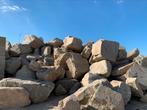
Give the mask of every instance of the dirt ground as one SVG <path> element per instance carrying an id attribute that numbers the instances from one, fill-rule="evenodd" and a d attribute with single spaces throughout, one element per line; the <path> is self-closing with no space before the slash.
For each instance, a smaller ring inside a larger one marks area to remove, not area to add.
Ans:
<path id="1" fill-rule="evenodd" d="M 57 96 L 59 97 L 55 96 L 50 96 L 52 97 L 48 97 L 50 98 L 45 102 L 37 104 L 33 104 L 29 106 L 24 108 L 10 109 L 2 109 L 5 110 L 59 110 L 57 107 L 59 101 L 63 99 L 63 98 L 67 96 Z M 130 101 L 128 105 L 127 105 L 125 110 L 147 110 L 147 103 L 142 103 L 134 99 L 131 101 Z"/>

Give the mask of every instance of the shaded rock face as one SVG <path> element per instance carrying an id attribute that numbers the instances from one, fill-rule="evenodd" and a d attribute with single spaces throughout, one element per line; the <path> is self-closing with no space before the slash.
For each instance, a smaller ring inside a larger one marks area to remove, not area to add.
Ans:
<path id="1" fill-rule="evenodd" d="M 21 43 L 12 45 L 4 38 L 0 38 L 0 94 L 0 110 L 6 107 L 15 108 L 26 106 L 32 103 L 38 103 L 46 101 L 50 95 L 62 96 L 61 95 L 69 96 L 59 102 L 59 106 L 60 110 L 124 110 L 125 104 L 126 106 L 131 99 L 131 97 L 135 97 L 139 98 L 143 102 L 147 102 L 147 62 L 147 57 L 139 55 L 139 51 L 137 48 L 128 53 L 125 48 L 115 41 L 103 40 L 101 39 L 95 42 L 90 41 L 84 45 L 80 39 L 73 36 L 70 36 L 62 40 L 63 39 L 56 38 L 50 41 L 46 41 L 44 42 L 42 38 L 40 38 L 35 35 L 26 35 L 24 40 L 22 44 Z M 16 100 L 12 101 L 12 99 L 17 99 L 19 97 L 17 102 Z"/>

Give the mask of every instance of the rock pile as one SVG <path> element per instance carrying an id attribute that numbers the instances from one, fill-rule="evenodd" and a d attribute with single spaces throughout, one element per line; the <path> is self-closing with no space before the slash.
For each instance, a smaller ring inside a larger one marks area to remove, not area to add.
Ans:
<path id="1" fill-rule="evenodd" d="M 31 104 L 32 103 L 39 103 L 45 101 L 52 94 L 59 96 L 60 95 L 69 95 L 58 103 L 59 110 L 124 110 L 126 106 L 131 99 L 131 97 L 136 97 L 143 102 L 147 102 L 147 57 L 141 56 L 138 49 L 135 49 L 128 53 L 127 53 L 125 48 L 121 46 L 118 42 L 106 40 L 99 40 L 95 42 L 89 42 L 84 45 L 81 40 L 73 36 L 69 36 L 63 40 L 56 38 L 54 40 L 44 43 L 42 39 L 37 37 L 34 35 L 26 35 L 24 40 L 22 44 L 16 44 L 12 45 L 8 42 L 9 41 L 5 42 L 5 38 L 0 38 L 0 79 L 0 109 L 5 108 L 14 108 L 23 107 Z"/>

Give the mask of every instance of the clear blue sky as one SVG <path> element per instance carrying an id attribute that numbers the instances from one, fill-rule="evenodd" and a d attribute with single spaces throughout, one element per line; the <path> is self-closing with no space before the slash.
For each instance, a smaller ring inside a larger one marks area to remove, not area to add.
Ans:
<path id="1" fill-rule="evenodd" d="M 24 34 L 34 34 L 43 37 L 46 42 L 55 37 L 58 37 L 62 39 L 68 35 L 72 35 L 81 38 L 85 43 L 89 40 L 95 41 L 101 38 L 110 40 L 114 40 L 119 41 L 122 45 L 126 47 L 128 51 L 138 46 L 142 54 L 147 55 L 147 0 L 0 0 L 0 35 L 6 36 L 8 40 L 12 42 L 12 43 L 17 42 L 22 42 Z"/>

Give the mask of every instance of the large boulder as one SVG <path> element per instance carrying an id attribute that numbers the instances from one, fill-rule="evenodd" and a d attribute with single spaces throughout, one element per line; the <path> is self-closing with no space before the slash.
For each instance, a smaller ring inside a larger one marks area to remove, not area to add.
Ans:
<path id="1" fill-rule="evenodd" d="M 122 96 L 125 104 L 126 106 L 128 102 L 129 102 L 131 98 L 131 90 L 129 86 L 130 85 L 128 85 L 125 83 L 121 81 L 113 80 L 110 82 L 113 88 L 114 91 L 115 89 L 115 91 L 120 93 Z"/>
<path id="2" fill-rule="evenodd" d="M 136 63 L 134 63 L 132 67 L 127 71 L 126 76 L 126 77 L 137 78 L 138 82 L 143 90 L 147 90 L 147 68 L 144 67 L 139 65 Z"/>
<path id="3" fill-rule="evenodd" d="M 37 103 L 42 102 L 48 99 L 49 95 L 50 95 L 54 88 L 54 83 L 46 81 L 37 82 L 37 81 L 24 80 L 12 78 L 4 78 L 6 79 L 2 79 L 0 82 L 0 87 L 22 87 L 24 88 L 29 92 L 30 98 L 33 103 Z"/>
<path id="4" fill-rule="evenodd" d="M 125 48 L 120 46 L 119 49 L 118 53 L 117 60 L 123 60 L 127 58 L 127 53 Z"/>
<path id="5" fill-rule="evenodd" d="M 124 106 L 124 102 L 121 94 L 112 90 L 112 89 L 102 85 L 98 86 L 98 87 L 96 91 L 92 97 L 92 98 L 89 105 L 96 109 L 97 110 L 125 110 Z"/>
<path id="6" fill-rule="evenodd" d="M 127 54 L 127 58 L 131 60 L 132 60 L 139 55 L 140 52 L 139 52 L 138 48 L 136 48 L 134 49 Z"/>
<path id="7" fill-rule="evenodd" d="M 34 72 L 29 69 L 27 65 L 23 65 L 21 69 L 17 71 L 16 76 L 16 78 L 27 80 L 35 80 L 36 78 L 36 76 Z"/>
<path id="8" fill-rule="evenodd" d="M 104 77 L 109 77 L 110 76 L 112 67 L 110 62 L 106 60 L 104 60 L 97 62 L 93 63 L 90 67 L 90 72 L 94 74 L 97 74 Z"/>
<path id="9" fill-rule="evenodd" d="M 17 108 L 26 106 L 30 104 L 31 102 L 29 98 L 29 94 L 24 88 L 20 87 L 0 87 L 0 109 L 13 108 Z"/>
<path id="10" fill-rule="evenodd" d="M 111 75 L 114 76 L 120 76 L 126 74 L 126 73 L 129 69 L 130 68 L 133 66 L 134 62 L 124 65 L 120 65 L 112 69 Z"/>
<path id="11" fill-rule="evenodd" d="M 87 86 L 91 83 L 96 80 L 101 79 L 101 78 L 98 74 L 94 74 L 89 72 L 85 74 L 81 82 L 81 83 L 83 86 Z"/>
<path id="12" fill-rule="evenodd" d="M 139 65 L 144 67 L 147 68 L 147 56 L 145 57 L 140 55 L 138 56 L 135 58 L 134 57 L 134 62 L 135 62 Z"/>
<path id="13" fill-rule="evenodd" d="M 57 66 L 59 67 L 51 66 L 47 66 L 49 67 L 43 67 L 38 71 L 37 71 L 36 75 L 39 80 L 43 80 L 54 81 L 64 78 L 65 72 L 65 70 L 61 67 Z"/>
<path id="14" fill-rule="evenodd" d="M 65 75 L 69 78 L 79 79 L 83 76 L 84 76 L 85 73 L 89 71 L 89 64 L 87 60 L 83 58 L 82 57 L 80 54 L 76 53 L 71 53 L 70 56 L 66 61 L 67 67 L 68 65 L 69 73 Z"/>
<path id="15" fill-rule="evenodd" d="M 54 39 L 50 41 L 49 40 L 49 44 L 54 47 L 58 47 L 62 46 L 63 42 L 64 41 L 58 38 L 56 38 Z"/>
<path id="16" fill-rule="evenodd" d="M 30 46 L 31 45 L 25 44 L 14 44 L 10 49 L 9 53 L 10 53 L 11 56 L 18 56 L 24 54 L 28 54 L 32 52 L 32 50 Z"/>
<path id="17" fill-rule="evenodd" d="M 50 56 L 51 54 L 51 47 L 49 46 L 45 46 L 41 48 L 41 52 L 43 56 Z"/>
<path id="18" fill-rule="evenodd" d="M 127 84 L 129 85 L 131 89 L 132 95 L 138 97 L 142 97 L 143 96 L 143 92 L 139 84 L 137 79 L 135 78 L 127 78 L 126 83 Z"/>
<path id="19" fill-rule="evenodd" d="M 91 53 L 92 49 L 92 44 L 87 44 L 84 48 L 81 53 L 82 57 L 86 59 L 89 59 L 92 52 Z"/>
<path id="20" fill-rule="evenodd" d="M 17 57 L 11 57 L 10 59 L 6 60 L 6 68 L 5 68 L 7 73 L 12 74 L 12 75 L 16 74 L 17 70 L 20 68 L 21 64 L 21 59 Z"/>
<path id="21" fill-rule="evenodd" d="M 119 47 L 119 43 L 118 43 L 114 41 L 102 40 L 98 40 L 97 42 L 93 44 L 92 49 L 92 61 L 90 62 L 94 62 L 99 61 L 103 59 L 110 60 L 108 61 L 115 62 L 116 61 L 118 54 Z"/>
<path id="22" fill-rule="evenodd" d="M 41 66 L 42 65 L 38 62 L 34 60 L 33 60 L 29 63 L 29 67 L 28 65 L 29 69 L 31 69 L 32 71 L 36 71 L 35 72 L 40 70 Z"/>
<path id="23" fill-rule="evenodd" d="M 33 48 L 38 48 L 44 45 L 43 41 L 41 41 L 43 40 L 34 35 L 26 35 L 23 42 L 24 44 L 28 44 Z"/>
<path id="24" fill-rule="evenodd" d="M 80 39 L 70 36 L 66 38 L 65 38 L 63 42 L 64 42 L 63 46 L 68 50 L 73 50 L 74 51 L 81 52 L 82 48 L 82 41 Z"/>

